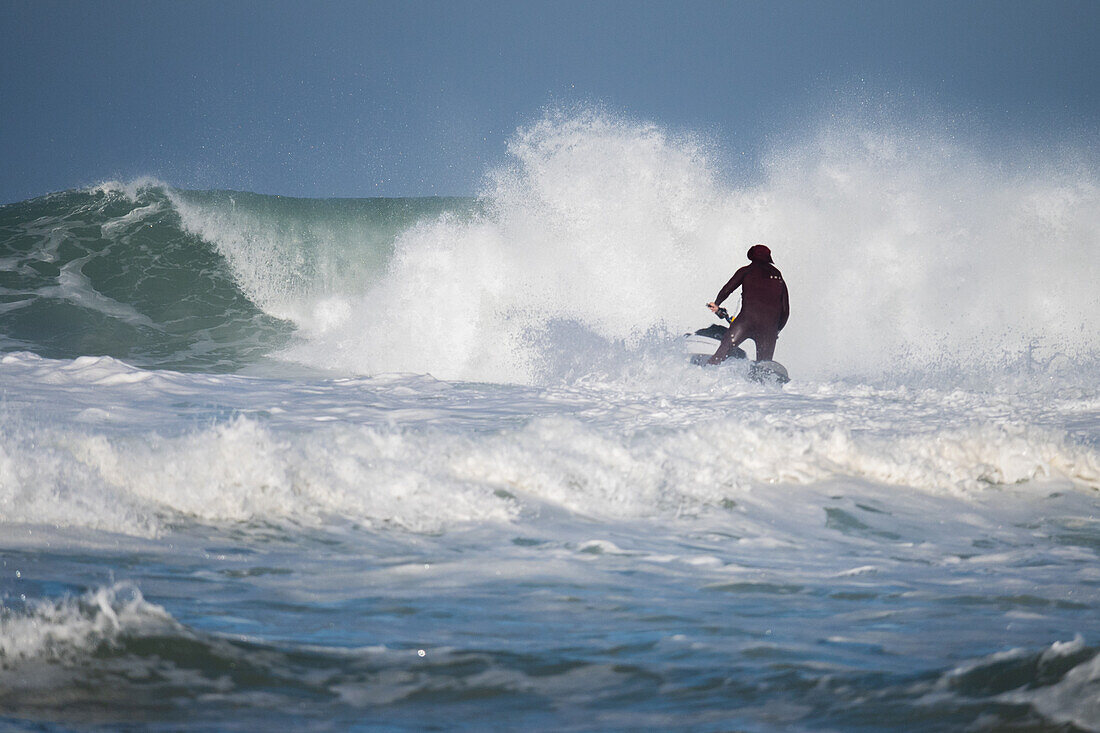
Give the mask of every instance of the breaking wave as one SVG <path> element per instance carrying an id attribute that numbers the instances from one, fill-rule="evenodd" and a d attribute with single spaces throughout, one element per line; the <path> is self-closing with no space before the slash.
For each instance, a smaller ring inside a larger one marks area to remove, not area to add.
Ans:
<path id="1" fill-rule="evenodd" d="M 753 242 L 768 242 L 791 286 L 793 316 L 777 353 L 803 377 L 863 375 L 947 366 L 988 367 L 1014 363 L 1045 369 L 1095 362 L 1099 344 L 1100 190 L 1097 173 L 1072 155 L 1010 152 L 1000 161 L 935 132 L 835 121 L 800 140 L 777 145 L 762 161 L 759 180 L 742 184 L 724 179 L 706 142 L 652 125 L 593 111 L 550 115 L 515 132 L 506 164 L 490 172 L 479 199 L 378 199 L 311 201 L 243 193 L 178 191 L 158 182 L 114 183 L 0 207 L 0 326 L 5 350 L 26 349 L 55 359 L 105 353 L 134 363 L 191 370 L 235 370 L 266 357 L 355 375 L 408 370 L 444 378 L 519 383 L 552 383 L 571 373 L 646 357 L 645 346 L 707 323 L 702 304 L 713 297 Z"/>
<path id="2" fill-rule="evenodd" d="M 722 513 L 762 490 L 777 501 L 787 487 L 856 480 L 944 496 L 966 497 L 1019 482 L 1100 490 L 1100 454 L 1060 431 L 1004 421 L 994 424 L 957 420 L 932 432 L 923 427 L 866 430 L 808 413 L 801 419 L 782 425 L 766 414 L 707 420 L 688 427 L 616 430 L 566 417 L 545 417 L 516 428 L 489 433 L 320 424 L 303 431 L 276 429 L 244 416 L 177 435 L 120 434 L 26 425 L 9 417 L 0 430 L 0 522 L 85 527 L 150 537 L 180 522 L 325 524 L 348 521 L 369 527 L 434 532 L 469 524 L 508 523 L 547 506 L 605 520 Z M 751 530 L 767 535 L 767 514 L 744 518 Z"/>

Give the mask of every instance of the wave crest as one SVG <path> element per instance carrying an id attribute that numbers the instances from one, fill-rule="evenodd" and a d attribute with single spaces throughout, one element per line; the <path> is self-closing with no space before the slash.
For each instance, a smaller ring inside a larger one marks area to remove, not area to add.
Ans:
<path id="1" fill-rule="evenodd" d="M 145 601 L 140 591 L 132 584 L 118 583 L 111 586 L 93 589 L 78 597 L 69 597 L 56 601 L 42 599 L 28 601 L 22 611 L 0 605 L 0 669 L 9 669 L 29 660 L 68 662 L 90 654 L 103 645 L 114 645 L 123 636 L 159 633 L 181 634 L 184 630 L 162 607 Z"/>

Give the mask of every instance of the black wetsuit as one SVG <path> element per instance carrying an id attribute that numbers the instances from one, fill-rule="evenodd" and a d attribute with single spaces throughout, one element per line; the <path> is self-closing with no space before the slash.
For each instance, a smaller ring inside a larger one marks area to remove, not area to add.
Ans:
<path id="1" fill-rule="evenodd" d="M 718 349 L 708 363 L 717 364 L 725 360 L 731 349 L 746 339 L 752 339 L 755 343 L 757 361 L 772 360 L 779 331 L 786 325 L 789 315 L 789 301 L 787 288 L 780 272 L 773 264 L 759 261 L 754 261 L 738 270 L 721 290 L 714 302 L 719 305 L 738 287 L 742 287 L 742 301 L 741 310 L 725 334 Z"/>

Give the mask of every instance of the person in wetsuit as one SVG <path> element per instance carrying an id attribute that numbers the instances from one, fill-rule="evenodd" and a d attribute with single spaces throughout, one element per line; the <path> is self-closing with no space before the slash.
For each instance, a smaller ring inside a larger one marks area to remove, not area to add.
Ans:
<path id="1" fill-rule="evenodd" d="M 780 272 L 774 265 L 769 248 L 761 244 L 751 246 L 746 255 L 751 263 L 739 269 L 723 287 L 714 301 L 706 304 L 712 312 L 717 312 L 719 305 L 738 287 L 742 287 L 742 303 L 740 312 L 733 321 L 723 337 L 719 347 L 707 364 L 719 364 L 727 358 L 731 350 L 747 338 L 755 342 L 757 361 L 772 360 L 778 334 L 786 324 L 789 316 L 789 301 L 787 288 Z"/>

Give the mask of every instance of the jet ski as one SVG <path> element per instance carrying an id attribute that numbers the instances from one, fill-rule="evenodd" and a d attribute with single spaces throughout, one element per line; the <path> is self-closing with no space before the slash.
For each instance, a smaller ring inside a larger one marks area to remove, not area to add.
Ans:
<path id="1" fill-rule="evenodd" d="M 684 348 L 692 364 L 706 366 L 709 359 L 717 349 L 730 324 L 734 321 L 725 308 L 719 308 L 715 314 L 727 324 L 714 324 L 684 335 Z M 748 371 L 749 379 L 756 382 L 783 385 L 790 381 L 787 369 L 780 363 L 770 360 L 752 362 Z M 728 360 L 743 360 L 747 358 L 746 352 L 739 347 L 734 347 L 729 354 Z"/>

